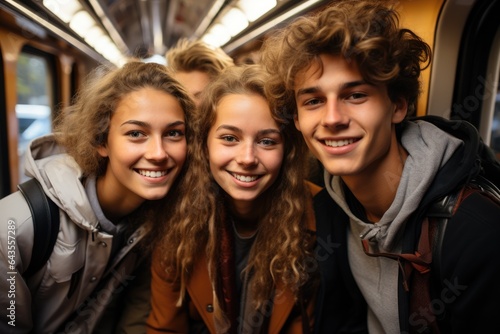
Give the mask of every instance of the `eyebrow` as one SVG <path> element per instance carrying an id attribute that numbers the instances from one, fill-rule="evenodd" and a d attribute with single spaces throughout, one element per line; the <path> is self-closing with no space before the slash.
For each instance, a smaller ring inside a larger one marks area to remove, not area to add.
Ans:
<path id="1" fill-rule="evenodd" d="M 218 127 L 217 127 L 216 131 L 223 130 L 227 130 L 240 133 L 244 132 L 239 128 L 231 125 L 230 125 L 223 124 Z M 281 133 L 278 129 L 270 128 L 268 129 L 263 129 L 258 131 L 259 136 L 260 135 L 275 134 L 281 135 Z"/>
<path id="2" fill-rule="evenodd" d="M 314 86 L 312 87 L 303 88 L 298 90 L 297 91 L 296 96 L 304 95 L 309 94 L 313 94 L 318 92 L 322 89 L 318 86 Z M 341 90 L 355 87 L 367 84 L 370 84 L 363 80 L 356 80 L 358 81 L 347 82 L 342 84 L 340 87 Z"/>
<path id="3" fill-rule="evenodd" d="M 128 124 L 140 126 L 141 127 L 149 128 L 152 126 L 148 123 L 136 120 L 129 120 L 119 125 L 121 126 L 128 125 Z M 170 123 L 169 124 L 168 122 L 167 127 L 173 127 L 183 125 L 186 123 L 183 121 L 175 121 Z"/>

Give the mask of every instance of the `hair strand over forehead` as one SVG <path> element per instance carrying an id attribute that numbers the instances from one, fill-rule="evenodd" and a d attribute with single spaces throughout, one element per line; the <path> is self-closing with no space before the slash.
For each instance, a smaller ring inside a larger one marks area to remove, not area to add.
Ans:
<path id="1" fill-rule="evenodd" d="M 410 30 L 399 27 L 399 16 L 396 10 L 396 1 L 352 0 L 342 0 L 334 3 L 323 10 L 312 15 L 299 18 L 288 26 L 270 35 L 263 45 L 261 60 L 270 75 L 266 88 L 274 106 L 294 114 L 296 109 L 293 91 L 297 74 L 303 73 L 321 54 L 339 55 L 350 61 L 355 61 L 364 79 L 369 83 L 387 85 L 389 96 L 393 101 L 402 98 L 408 101 L 409 114 L 413 113 L 420 91 L 420 72 L 428 66 L 431 58 L 431 49 L 425 42 Z"/>

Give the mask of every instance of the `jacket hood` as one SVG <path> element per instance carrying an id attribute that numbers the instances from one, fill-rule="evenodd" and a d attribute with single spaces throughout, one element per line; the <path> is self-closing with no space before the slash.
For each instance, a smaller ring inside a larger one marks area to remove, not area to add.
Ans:
<path id="1" fill-rule="evenodd" d="M 332 197 L 344 210 L 350 217 L 352 223 L 358 225 L 361 230 L 360 234 L 362 238 L 374 241 L 385 251 L 395 251 L 400 241 L 401 231 L 407 224 L 408 220 L 413 221 L 416 213 L 423 214 L 430 203 L 456 189 L 475 173 L 478 169 L 476 159 L 477 151 L 480 140 L 474 127 L 468 123 L 461 121 L 446 121 L 439 118 L 429 117 L 422 117 L 417 119 L 409 120 L 402 124 L 402 131 L 401 142 L 409 154 L 404 167 L 393 202 L 378 222 L 374 224 L 364 222 L 351 211 L 346 199 L 340 177 L 328 176 L 325 180 L 326 188 Z"/>
<path id="2" fill-rule="evenodd" d="M 481 166 L 478 157 L 478 153 L 484 145 L 475 127 L 467 121 L 459 120 L 449 120 L 435 116 L 424 116 L 413 119 L 416 120 L 422 120 L 431 123 L 451 135 L 463 141 L 463 145 L 458 148 L 447 162 L 438 172 L 431 186 L 422 200 L 421 206 L 424 207 L 441 197 L 446 195 L 462 186 L 480 172 Z"/>
<path id="3" fill-rule="evenodd" d="M 92 232 L 97 232 L 98 221 L 89 202 L 85 189 L 82 183 L 82 172 L 79 166 L 72 157 L 65 153 L 64 148 L 57 144 L 52 133 L 35 139 L 29 144 L 25 159 L 26 173 L 29 177 L 36 178 L 41 184 L 45 192 L 69 217 L 73 222 Z"/>
<path id="4" fill-rule="evenodd" d="M 407 252 L 413 250 L 416 246 L 417 237 L 420 232 L 420 223 L 427 213 L 428 208 L 439 199 L 456 191 L 462 187 L 481 172 L 480 152 L 485 151 L 487 155 L 489 150 L 482 141 L 477 130 L 471 123 L 461 120 L 449 120 L 435 116 L 423 116 L 414 119 L 421 120 L 431 123 L 451 135 L 462 140 L 463 144 L 454 153 L 447 162 L 437 173 L 432 183 L 422 199 L 420 203 L 418 212 L 414 213 L 406 225 L 406 231 L 403 243 L 403 251 Z"/>

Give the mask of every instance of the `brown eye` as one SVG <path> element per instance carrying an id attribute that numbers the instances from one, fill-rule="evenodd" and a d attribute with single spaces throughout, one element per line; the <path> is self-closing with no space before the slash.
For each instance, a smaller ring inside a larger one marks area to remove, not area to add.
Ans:
<path id="1" fill-rule="evenodd" d="M 131 131 L 127 133 L 127 136 L 134 138 L 138 138 L 142 136 L 142 133 L 139 131 Z"/>
<path id="2" fill-rule="evenodd" d="M 184 135 L 184 133 L 182 131 L 178 130 L 172 130 L 167 132 L 167 137 L 179 137 Z"/>
<path id="3" fill-rule="evenodd" d="M 305 105 L 310 105 L 312 106 L 317 105 L 321 103 L 321 100 L 319 99 L 310 99 L 305 102 Z"/>
<path id="4" fill-rule="evenodd" d="M 233 136 L 226 135 L 226 136 L 221 137 L 223 141 L 230 142 L 235 142 L 236 140 L 237 139 Z"/>

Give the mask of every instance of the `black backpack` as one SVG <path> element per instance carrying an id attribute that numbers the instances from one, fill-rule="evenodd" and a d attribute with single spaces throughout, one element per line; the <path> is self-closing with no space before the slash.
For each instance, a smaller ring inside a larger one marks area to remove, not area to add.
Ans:
<path id="1" fill-rule="evenodd" d="M 425 314 L 425 322 L 433 334 L 440 333 L 435 316 L 430 308 L 431 302 L 430 292 L 431 288 L 431 270 L 436 270 L 439 277 L 441 247 L 446 227 L 448 222 L 463 200 L 473 193 L 478 192 L 500 205 L 500 187 L 488 178 L 480 174 L 462 188 L 440 199 L 432 204 L 422 222 L 420 235 L 417 248 L 414 254 L 408 253 L 399 254 L 393 253 L 370 253 L 367 239 L 361 241 L 366 255 L 371 256 L 381 256 L 397 260 L 403 273 L 403 281 L 404 289 L 410 293 L 410 309 L 409 314 L 422 314 L 422 310 L 429 310 Z M 420 323 L 414 318 L 415 327 L 410 327 L 410 333 L 421 333 Z M 500 166 L 496 160 L 483 163 L 490 164 L 490 168 L 494 169 Z"/>
<path id="2" fill-rule="evenodd" d="M 415 272 L 409 289 L 411 295 L 410 302 L 410 314 L 421 314 L 421 309 L 428 309 L 430 312 L 426 314 L 429 327 L 433 333 L 440 333 L 435 316 L 430 308 L 431 302 L 430 289 L 431 291 L 431 271 L 432 269 L 439 278 L 441 252 L 442 244 L 446 228 L 449 220 L 460 205 L 463 200 L 473 193 L 477 192 L 495 202 L 500 206 L 500 190 L 493 182 L 483 176 L 479 175 L 460 190 L 445 197 L 433 204 L 428 211 L 427 215 L 422 224 L 418 247 L 416 254 L 421 254 L 420 260 L 426 260 L 422 262 L 410 264 L 406 263 L 407 268 Z M 418 333 L 420 328 L 416 327 L 410 330 L 410 333 Z"/>
<path id="3" fill-rule="evenodd" d="M 386 253 L 370 253 L 367 240 L 362 240 L 365 253 L 369 256 L 381 256 L 391 258 L 398 261 L 404 277 L 403 284 L 405 290 L 410 292 L 410 314 L 420 314 L 419 310 L 428 309 L 431 302 L 430 293 L 431 281 L 430 283 L 431 270 L 439 270 L 441 249 L 444 233 L 449 220 L 463 200 L 472 193 L 478 192 L 500 205 L 500 163 L 496 158 L 493 151 L 477 135 L 476 140 L 477 148 L 475 161 L 478 167 L 478 173 L 461 188 L 437 200 L 429 207 L 423 220 L 421 226 L 417 249 L 414 254 L 406 253 L 402 254 Z M 447 126 L 448 121 L 434 116 L 419 117 L 436 125 L 441 128 L 448 128 L 448 132 L 454 135 L 460 131 L 460 126 L 452 127 Z M 432 333 L 440 333 L 434 314 L 430 311 L 426 313 L 426 322 Z M 422 328 L 412 327 L 409 333 L 421 333 Z M 413 319 L 416 324 L 418 319 Z M 439 276 L 439 272 L 435 273 Z"/>
<path id="4" fill-rule="evenodd" d="M 31 211 L 34 230 L 34 240 L 31 260 L 28 267 L 23 274 L 23 278 L 29 278 L 43 267 L 49 258 L 53 250 L 59 230 L 60 223 L 59 218 L 59 208 L 45 193 L 40 183 L 34 178 L 33 178 L 18 185 L 18 188 L 24 197 Z"/>

